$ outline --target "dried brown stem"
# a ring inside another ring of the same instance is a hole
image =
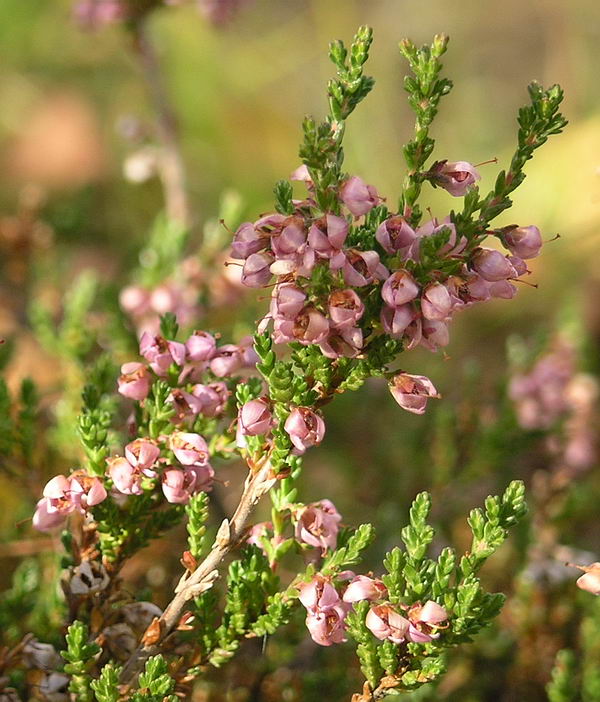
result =
[[[250,515],[260,499],[271,488],[275,481],[271,474],[271,465],[267,462],[255,473],[250,473],[247,479],[238,505],[231,519],[225,519],[218,530],[214,543],[210,552],[193,573],[186,572],[180,581],[175,591],[175,595],[159,619],[156,634],[152,636],[152,643],[142,643],[125,664],[120,680],[127,684],[131,683],[142,668],[148,658],[158,652],[162,641],[175,629],[186,606],[188,601],[211,587],[218,575],[218,568],[227,554],[236,546],[243,535]]]

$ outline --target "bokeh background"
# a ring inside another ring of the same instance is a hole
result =
[[[597,461],[565,478],[551,440],[565,431],[561,422],[548,431],[521,429],[505,388],[511,373],[525,369],[561,338],[573,352],[573,372],[596,376],[599,370],[600,120],[599,62],[600,10],[594,0],[505,0],[501,3],[394,0],[248,0],[229,24],[216,28],[189,5],[156,12],[149,26],[178,122],[195,222],[184,250],[187,275],[198,284],[200,305],[189,326],[225,329],[233,338],[249,331],[265,304],[227,279],[217,250],[230,236],[217,222],[221,216],[231,228],[272,208],[272,184],[295,169],[303,115],[324,115],[326,82],[332,71],[326,47],[331,38],[350,39],[358,24],[370,24],[376,33],[368,71],[376,80],[375,90],[350,119],[346,141],[346,165],[395,203],[404,175],[401,145],[411,137],[412,119],[401,84],[405,69],[396,44],[405,35],[422,44],[441,31],[452,37],[444,66],[456,87],[444,100],[434,129],[438,158],[507,164],[515,145],[517,108],[527,101],[526,86],[531,79],[563,85],[568,129],[543,147],[527,168],[527,178],[498,224],[538,224],[548,242],[541,257],[531,262],[535,287],[522,286],[514,301],[499,300],[458,315],[446,353],[410,352],[404,369],[429,375],[445,398],[423,418],[402,414],[382,384],[373,383],[327,408],[328,434],[321,450],[308,457],[303,487],[305,501],[331,496],[349,525],[373,520],[380,535],[367,564],[375,570],[385,550],[395,543],[413,495],[425,488],[433,493],[439,548],[450,542],[465,546],[465,512],[517,476],[528,481],[533,516],[484,574],[491,586],[509,593],[509,603],[496,627],[448,659],[449,673],[435,692],[414,694],[414,699],[467,700],[542,700],[557,650],[582,646],[577,624],[591,607],[591,595],[577,593],[563,561],[600,559]],[[33,610],[56,596],[51,586],[38,584],[52,569],[55,544],[32,534],[26,521],[43,480],[80,456],[71,424],[86,366],[102,349],[113,351],[117,362],[132,356],[133,323],[118,307],[118,290],[140,280],[155,284],[178,269],[148,238],[164,199],[159,178],[132,179],[153,160],[152,107],[127,33],[118,25],[84,32],[73,22],[71,0],[4,0],[0,5],[0,337],[8,339],[1,357],[9,387],[16,393],[25,376],[35,379],[41,404],[31,460],[19,480],[1,479],[1,583],[17,599],[10,575],[20,572]],[[326,652],[288,632],[267,645],[271,663],[251,644],[218,682],[208,682],[199,688],[197,700],[346,700],[360,678],[343,649]],[[152,550],[130,569],[132,588],[168,587],[177,568],[178,532],[162,548],[160,567]],[[440,217],[456,204],[440,190],[426,193],[424,204]],[[482,190],[492,187],[498,165],[482,165]]]

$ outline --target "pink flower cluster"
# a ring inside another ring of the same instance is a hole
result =
[[[108,495],[102,482],[99,478],[86,475],[84,471],[76,471],[68,477],[61,475],[56,476],[47,483],[43,491],[43,497],[38,502],[33,518],[33,526],[40,531],[50,531],[63,525],[68,516],[74,512],[85,514],[89,508],[101,503]]]
[[[119,456],[108,459],[108,473],[117,492],[124,495],[141,495],[144,491],[144,478],[157,479],[160,469],[160,480],[163,493],[169,503],[186,504],[191,495],[201,491],[211,491],[214,475],[214,471],[208,461],[209,457],[208,447],[203,437],[194,433],[176,431],[166,437],[161,437],[166,449],[170,450],[180,465],[174,465],[168,459],[160,459],[161,451],[157,443],[148,439],[137,439],[126,446],[124,457]]]
[[[299,586],[299,599],[307,611],[306,625],[314,641],[321,645],[327,646],[345,641],[345,619],[353,603],[368,599],[372,604],[366,616],[365,624],[378,639],[398,644],[406,641],[416,643],[427,643],[439,637],[441,628],[448,618],[446,610],[438,604],[430,600],[424,604],[416,603],[411,606],[393,606],[384,600],[387,596],[387,589],[381,580],[348,571],[340,574],[342,592],[338,591],[331,579],[320,574],[315,575],[312,580]]]
[[[249,287],[266,287],[275,278],[270,309],[260,328],[272,322],[276,343],[297,342],[304,345],[315,344],[330,358],[359,356],[365,347],[365,334],[380,329],[392,337],[403,340],[408,349],[418,345],[434,350],[449,344],[448,324],[455,310],[492,298],[511,298],[517,293],[512,281],[529,273],[525,261],[538,255],[543,244],[537,227],[508,227],[494,233],[508,250],[508,254],[470,242],[458,232],[454,221],[433,219],[414,229],[401,214],[391,215],[381,222],[374,233],[377,249],[363,250],[346,242],[356,240],[357,228],[368,226],[357,221],[382,201],[374,188],[354,175],[343,182],[338,191],[342,214],[319,213],[311,196],[313,187],[306,169],[300,168],[292,177],[306,182],[309,192],[308,199],[294,201],[295,211],[291,216],[278,213],[264,215],[255,222],[245,222],[235,231],[231,257],[243,260],[242,282]],[[434,181],[456,196],[463,195],[479,177],[474,167],[465,162],[436,164]],[[423,246],[432,236],[439,243],[435,256],[455,263],[453,275],[445,274],[422,260]],[[372,302],[376,289],[380,300],[379,320],[365,319],[366,301]],[[317,294],[311,282],[317,269],[321,270]]]
[[[215,337],[205,331],[195,331],[185,343],[167,340],[160,335],[142,334],[140,341],[140,353],[148,363],[130,362],[122,365],[117,390],[124,396],[139,401],[146,400],[154,378],[166,378],[175,369],[177,386],[186,386],[185,390],[179,387],[174,388],[171,397],[179,419],[200,414],[210,417],[219,416],[224,410],[230,393],[224,380],[245,369],[254,367],[258,359],[252,347],[250,336],[242,340],[239,345],[229,344],[218,346]],[[200,382],[207,373],[213,378],[222,379],[206,383]]]

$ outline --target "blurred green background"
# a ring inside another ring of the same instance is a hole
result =
[[[505,346],[510,334],[519,334],[536,350],[559,328],[569,332],[579,352],[581,369],[597,374],[600,327],[598,254],[600,241],[600,107],[599,74],[600,10],[593,0],[506,0],[502,3],[399,0],[249,1],[228,26],[217,30],[201,18],[193,6],[157,11],[150,27],[179,124],[195,221],[188,251],[193,252],[205,223],[220,216],[223,192],[235,192],[242,203],[239,217],[252,219],[272,208],[272,186],[296,168],[301,119],[306,113],[325,114],[325,85],[332,72],[326,45],[334,38],[350,39],[358,24],[372,25],[376,34],[368,71],[376,79],[375,90],[350,119],[345,146],[347,170],[374,184],[394,204],[404,176],[402,145],[411,135],[413,120],[401,85],[405,69],[396,45],[403,36],[422,44],[441,31],[451,36],[445,72],[456,83],[433,128],[437,158],[478,163],[497,157],[501,166],[482,165],[482,191],[491,188],[498,168],[507,164],[515,144],[517,109],[527,101],[526,86],[531,79],[563,85],[568,129],[545,145],[527,168],[528,178],[515,194],[515,205],[498,223],[538,224],[547,241],[560,234],[531,265],[538,288],[523,286],[514,302],[496,301],[457,315],[447,354],[410,353],[405,370],[428,374],[445,397],[425,418],[402,415],[382,384],[374,384],[328,408],[328,434],[322,450],[308,457],[303,497],[308,501],[331,496],[349,524],[372,519],[381,533],[371,563],[393,543],[415,492],[432,489],[442,543],[463,538],[464,512],[514,477],[532,479],[548,460],[533,437],[518,430],[502,389],[509,369]],[[151,123],[153,116],[127,34],[118,27],[83,33],[72,23],[70,0],[2,0],[0,7],[0,250],[3,278],[0,288],[0,336],[13,335],[17,351],[7,369],[12,386],[31,374],[48,394],[49,412],[66,373],[32,336],[26,314],[30,299],[40,295],[53,305],[86,267],[117,287],[127,284],[163,199],[158,179],[135,185],[123,176],[123,163],[140,146],[123,137],[124,125]],[[495,587],[516,593],[513,607],[496,630],[457,662],[435,700],[539,700],[557,649],[574,641],[566,626],[562,601],[511,580],[528,555],[526,527],[489,577]],[[309,649],[309,664],[294,662],[296,641],[279,647],[286,680],[265,678],[274,690],[296,689],[297,670],[307,679],[294,699],[346,699],[357,675],[346,676],[344,653]],[[592,474],[574,486],[549,518],[561,541],[599,555],[597,513],[598,479]],[[214,699],[281,699],[268,686],[254,697],[244,696],[243,676],[229,673],[227,698],[213,688]],[[528,634],[527,654],[517,652],[519,608],[532,608],[530,595],[540,608]],[[9,540],[18,537],[14,519],[29,514],[31,499],[12,495],[13,505],[1,518]],[[427,191],[423,204],[441,218],[456,204],[444,191]],[[35,232],[29,239],[17,235],[29,203],[35,203]],[[241,329],[250,330],[257,313],[255,291],[249,291]],[[208,315],[213,326],[234,326],[230,306]],[[144,568],[131,579],[144,586]],[[18,562],[11,554],[9,571]]]

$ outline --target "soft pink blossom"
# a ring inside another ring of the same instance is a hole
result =
[[[240,349],[237,345],[231,344],[227,344],[218,348],[209,363],[210,369],[217,377],[228,377],[236,373],[243,366],[244,360]]]
[[[367,184],[359,176],[352,176],[341,185],[339,192],[340,198],[345,205],[352,214],[357,217],[365,214],[378,204],[380,199],[375,188]]]
[[[387,589],[381,580],[362,575],[358,575],[350,582],[343,595],[344,602],[352,603],[364,600],[377,600],[387,597]]]
[[[187,357],[188,361],[199,362],[209,361],[215,355],[216,349],[216,340],[212,335],[206,332],[197,330],[189,337],[185,344]]]
[[[324,499],[306,506],[296,514],[296,523],[295,536],[299,541],[321,549],[324,553],[328,549],[335,550],[341,517],[330,500]]]
[[[424,318],[430,320],[436,320],[440,321],[446,319],[450,314],[452,307],[452,301],[447,287],[440,283],[431,283],[424,288],[421,297],[421,311]]]
[[[263,287],[268,284],[272,276],[270,267],[274,260],[273,254],[265,252],[253,253],[246,259],[242,271],[241,282],[248,287]]]
[[[448,619],[448,614],[444,607],[429,599],[424,605],[416,604],[412,605],[408,611],[408,617],[410,624],[406,637],[409,640],[416,643],[424,643],[429,642],[439,637],[438,627]]]
[[[275,287],[272,295],[270,311],[273,318],[280,317],[291,320],[295,319],[305,306],[306,302],[306,293],[294,284],[290,283],[282,283]]]
[[[356,292],[351,289],[336,290],[330,294],[328,301],[328,312],[331,324],[334,328],[339,329],[354,326],[362,317],[364,313],[364,304]]]
[[[160,450],[155,443],[148,439],[143,439],[139,438],[128,444],[125,448],[125,456],[131,465],[141,470],[150,477],[155,477],[155,472],[150,470],[160,456]]]
[[[419,375],[414,375],[406,373],[398,373],[392,380],[390,384],[390,391],[395,400],[403,409],[416,414],[423,414],[426,408],[428,399],[440,397],[431,381],[427,377]]]
[[[575,566],[585,571],[583,575],[578,578],[576,582],[577,586],[581,589],[591,593],[597,596],[600,595],[600,563],[596,562],[588,566]]]
[[[388,604],[374,605],[368,612],[364,623],[379,640],[389,640],[397,644],[401,643],[405,640],[410,624],[411,623]]]
[[[173,468],[166,469],[162,475],[162,490],[168,502],[176,504],[187,504],[191,496],[197,492],[202,491],[210,491],[214,475],[214,471],[208,463],[202,466],[191,466],[182,470]]]
[[[381,290],[381,294],[384,301],[387,305],[393,308],[399,307],[415,299],[419,293],[419,287],[414,278],[408,271],[402,270],[398,270],[391,274],[384,283]]]
[[[529,259],[537,257],[540,253],[543,243],[540,230],[533,225],[522,227],[513,227],[505,229],[502,239],[504,244],[514,255],[524,259]]]
[[[382,308],[380,317],[383,329],[388,334],[396,338],[401,338],[411,323],[416,319],[418,315],[412,304],[408,303],[395,308],[384,305]]]
[[[297,451],[303,453],[306,449],[318,444],[322,441],[325,433],[325,424],[322,417],[311,409],[303,407],[295,407],[285,421],[284,428]]]
[[[154,336],[144,331],[140,340],[140,354],[145,357],[153,371],[160,376],[165,376],[172,364],[183,366],[186,358],[186,348],[184,344],[173,341],[168,341],[159,335]]]
[[[115,457],[107,460],[108,466],[107,473],[112,480],[116,489],[121,493],[127,495],[139,495],[143,493],[142,484],[143,474],[140,469],[133,465],[124,457]]]
[[[315,344],[319,344],[327,338],[330,329],[329,322],[326,317],[313,306],[307,305],[301,311],[294,319],[276,318],[274,322],[274,339],[276,343],[287,343],[292,341],[296,341],[304,345]]]
[[[149,393],[152,381],[150,373],[146,365],[138,362],[130,362],[121,365],[121,374],[118,380],[118,392],[124,396],[134,400],[141,401],[145,399]]]
[[[489,282],[500,281],[516,277],[517,272],[511,263],[508,257],[497,250],[482,248],[477,251],[473,257],[472,262],[474,270],[483,278]]]
[[[203,437],[196,433],[176,431],[169,436],[169,446],[180,463],[187,466],[196,464],[201,465],[205,465],[208,461],[209,456],[207,444]]]
[[[476,181],[480,180],[480,176],[478,172],[472,164],[463,161],[455,162],[442,161],[434,164],[431,173],[435,183],[439,185],[449,192],[453,196],[460,197],[465,196],[469,189]]]
[[[238,419],[242,434],[254,436],[267,433],[273,424],[272,414],[268,403],[262,399],[254,399],[245,403],[240,409],[238,415]]]
[[[397,215],[389,218],[381,223],[376,231],[376,239],[388,254],[392,255],[405,250],[413,243],[416,237],[416,233],[401,215]]]
[[[319,344],[321,351],[326,357],[335,359],[342,357],[355,358],[362,352],[363,346],[363,334],[362,329],[355,327],[344,327],[344,328],[332,330],[328,337]]]
[[[360,251],[356,249],[351,249],[346,252],[345,256],[335,262],[331,262],[332,269],[337,269],[341,263],[341,268],[344,280],[346,284],[354,287],[362,287],[370,284],[376,281],[385,280],[389,275],[388,269],[382,264],[378,253],[370,250],[366,251]]]
[[[255,228],[254,224],[250,222],[244,222],[239,226],[234,235],[232,244],[231,257],[235,259],[246,259],[251,255],[257,253],[268,246],[269,241],[267,237],[259,233]]]

